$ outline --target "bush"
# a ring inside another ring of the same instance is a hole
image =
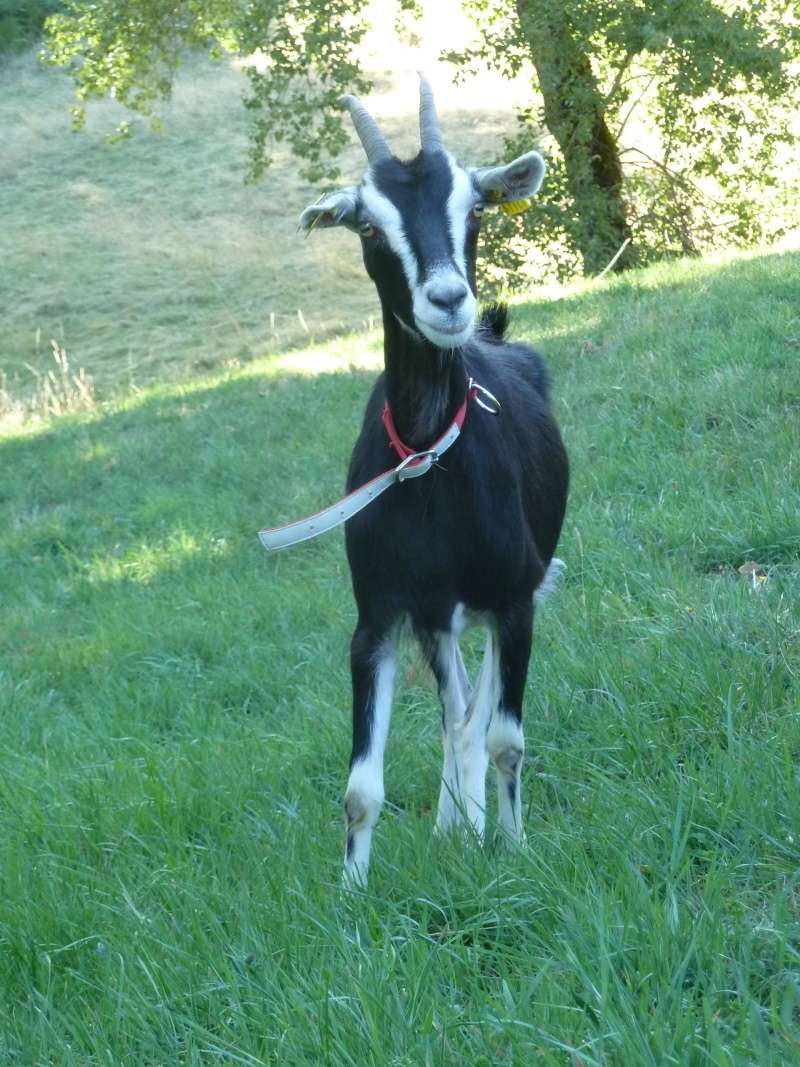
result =
[[[42,32],[45,20],[48,16],[64,9],[65,5],[64,0],[0,0],[0,52],[20,49],[33,42]]]

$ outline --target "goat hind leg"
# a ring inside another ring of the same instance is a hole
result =
[[[498,666],[495,634],[489,630],[479,675],[464,717],[455,726],[453,733],[453,743],[459,790],[458,799],[468,823],[482,841],[485,829],[486,787],[485,782],[489,758],[487,746],[487,734],[496,710],[498,695]]]
[[[498,791],[498,813],[500,826],[512,839],[520,840],[524,837],[521,812],[521,772],[525,747],[522,726],[522,703],[530,654],[533,617],[532,602],[525,602],[506,614],[500,622],[499,630],[500,676],[501,681],[499,705],[490,725],[487,740],[490,755],[495,765]]]
[[[443,766],[435,829],[442,834],[461,822],[463,806],[459,785],[458,768],[454,743],[456,727],[464,719],[471,696],[469,681],[456,634],[448,633],[420,634],[420,645],[437,681],[442,708]]]

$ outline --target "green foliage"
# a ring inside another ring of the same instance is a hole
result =
[[[520,114],[525,149],[533,132],[546,130],[550,175],[535,210],[516,222],[489,228],[490,260],[505,264],[502,277],[488,277],[489,282],[523,289],[533,276],[598,272],[628,237],[631,242],[618,264],[625,267],[669,254],[694,254],[719,243],[744,245],[775,237],[800,220],[800,190],[795,177],[785,178],[798,136],[792,126],[800,84],[800,18],[796,4],[775,0],[753,5],[747,0],[535,0],[468,0],[479,37],[464,53],[446,53],[464,71],[486,62],[508,75],[529,72],[533,92]],[[336,158],[350,134],[343,124],[338,99],[343,91],[364,92],[368,87],[355,51],[366,30],[367,0],[290,0],[179,0],[99,0],[89,6],[73,0],[68,13],[50,19],[49,59],[72,70],[81,102],[111,92],[134,112],[152,116],[157,102],[169,95],[173,74],[186,47],[256,55],[260,62],[249,66],[251,127],[250,178],[257,178],[270,163],[270,145],[284,140],[304,163],[302,173],[313,180],[332,179],[337,173]],[[127,136],[131,125],[123,121],[117,134]],[[413,14],[415,2],[407,0],[400,6]]]
[[[350,0],[301,0],[292,4],[267,2],[270,11],[253,20],[251,11],[236,25],[236,49],[246,54],[261,53],[269,56],[269,65],[264,68],[249,66],[247,70],[251,88],[247,106],[254,118],[250,170],[251,177],[258,178],[270,161],[264,147],[269,140],[287,141],[296,155],[305,161],[303,173],[313,180],[336,176],[338,169],[330,163],[351,136],[343,121],[338,101],[343,92],[364,92],[369,88],[352,53],[367,28],[361,13],[363,3]],[[271,27],[265,35],[264,26]]]
[[[330,163],[348,139],[337,102],[343,91],[366,91],[366,83],[352,54],[367,28],[362,15],[363,1],[331,0],[322,5],[316,0],[182,0],[177,4],[171,0],[100,0],[88,6],[73,0],[68,12],[49,20],[47,61],[71,69],[81,105],[73,111],[77,127],[85,121],[85,101],[110,93],[134,112],[153,119],[158,101],[169,98],[174,74],[187,47],[203,49],[218,57],[224,50],[254,57],[264,64],[248,66],[251,93],[245,102],[252,118],[251,177],[258,178],[271,161],[265,147],[285,140],[305,162],[302,173],[314,181],[334,175],[337,169]],[[130,136],[131,124],[124,120],[117,129],[118,137]]]
[[[559,71],[559,90],[569,111],[585,115],[602,114],[616,145],[623,176],[621,196],[633,241],[623,260],[628,266],[668,254],[696,254],[725,243],[743,246],[778,237],[800,222],[800,185],[791,165],[797,142],[796,101],[800,92],[800,16],[796,5],[778,1],[755,5],[740,0],[691,0],[595,3],[578,0],[536,0],[537,34],[523,17],[529,5],[493,0],[471,0],[469,7],[481,35],[475,46],[460,54],[448,53],[464,72],[483,62],[513,76],[533,62],[541,72],[542,26],[563,29],[578,54],[591,59],[591,79],[580,79],[569,69]],[[560,143],[541,76],[529,103],[520,112],[521,134],[507,145],[512,154],[545,130],[550,169],[536,208],[516,223],[519,249],[552,246],[545,271],[558,277],[570,276],[581,261],[603,216],[604,193],[587,175],[580,189],[569,183],[569,155],[587,132],[578,127],[570,144]],[[543,264],[520,253],[505,280],[511,288],[526,288],[532,274],[543,275]],[[498,254],[509,228],[505,223],[489,245]]]
[[[63,9],[65,0],[0,0],[0,53],[21,48],[27,45],[41,34],[46,20],[49,16]]]
[[[296,357],[295,373],[277,358],[194,382],[161,386],[0,438],[0,999],[0,1063],[67,1067],[331,1064],[377,1067],[574,1067],[796,1065],[798,1061],[800,758],[800,362],[796,359],[798,254],[712,264],[694,261],[631,272],[563,299],[516,306],[514,331],[546,351],[573,461],[574,490],[560,551],[569,564],[563,588],[539,613],[526,710],[526,848],[513,852],[431,837],[439,774],[439,711],[433,683],[412,664],[403,672],[387,756],[387,806],[377,828],[370,890],[348,898],[339,888],[350,717],[347,648],[355,617],[340,532],[270,558],[256,542],[258,524],[295,519],[336,497],[373,374],[347,369],[363,353],[362,337]],[[756,589],[737,570],[752,558],[766,568]]]

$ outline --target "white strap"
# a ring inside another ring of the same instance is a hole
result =
[[[275,551],[308,540],[326,532],[345,522],[365,507],[396,482],[418,477],[426,474],[437,461],[452,445],[461,433],[455,421],[440,439],[428,450],[410,455],[396,467],[388,469],[327,508],[307,518],[280,527],[260,529],[259,538],[266,551]]]

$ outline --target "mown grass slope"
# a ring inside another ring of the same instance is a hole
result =
[[[538,342],[553,370],[557,410],[573,460],[574,483],[561,549],[569,567],[561,593],[539,613],[527,702],[527,847],[513,853],[430,837],[439,770],[438,710],[431,684],[412,657],[401,680],[387,762],[388,808],[377,829],[370,890],[346,897],[338,888],[343,836],[340,810],[349,740],[348,640],[354,617],[339,533],[272,558],[256,542],[257,527],[306,514],[337,495],[379,352],[357,336],[289,358],[272,357],[195,382],[163,386],[0,438],[0,634],[0,1063],[66,1065],[223,1064],[481,1065],[796,1064],[800,1059],[800,789],[800,480],[799,255],[787,254],[710,263],[673,264],[514,310],[515,334]],[[737,569],[751,560],[764,569],[753,579]]]
[[[107,398],[116,388],[181,378],[336,333],[365,327],[380,308],[363,269],[358,242],[349,232],[327,232],[322,240],[305,241],[298,231],[299,213],[323,191],[299,177],[299,163],[278,145],[273,165],[259,185],[245,185],[248,135],[245,75],[228,60],[217,63],[188,56],[177,78],[171,102],[163,107],[163,134],[152,134],[134,119],[135,137],[112,146],[104,140],[127,113],[112,100],[93,103],[84,133],[71,133],[69,109],[74,88],[65,73],[40,66],[33,51],[7,59],[0,69],[0,214],[2,218],[0,288],[3,328],[0,338],[0,382],[15,399],[28,397],[35,383],[31,368],[40,375],[52,367],[49,340],[54,339],[92,376],[97,394]],[[450,146],[475,164],[493,163],[500,136],[514,125],[511,108],[462,92],[456,107],[443,106],[443,122]],[[384,70],[386,54],[367,63],[377,84],[376,112],[398,153],[414,154],[417,149],[414,77],[409,83],[412,93],[390,93],[412,76]],[[365,158],[355,136],[342,158],[342,185],[359,180]]]

